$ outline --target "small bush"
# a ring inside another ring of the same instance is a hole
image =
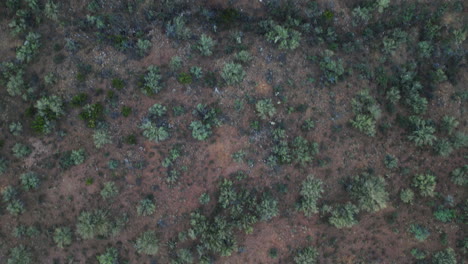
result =
[[[318,253],[318,251],[313,247],[307,247],[302,249],[295,255],[294,260],[295,264],[313,264],[317,263]]]
[[[86,159],[86,154],[84,149],[77,149],[79,150],[74,150],[65,152],[60,159],[59,163],[60,165],[63,169],[67,169],[73,166],[79,165],[83,163]]]
[[[13,200],[16,196],[17,195],[17,191],[11,186],[7,186],[1,191],[2,197],[4,202],[9,202]]]
[[[156,126],[155,124],[149,121],[145,121],[140,127],[143,131],[143,136],[144,136],[150,140],[155,142],[159,142],[167,140],[170,136],[170,135],[167,128],[161,126],[161,127]]]
[[[21,184],[23,185],[23,189],[27,191],[38,188],[40,181],[37,174],[33,172],[28,172],[20,175]]]
[[[411,232],[418,241],[423,241],[427,239],[427,238],[430,234],[429,230],[423,226],[418,224],[411,224],[410,227],[409,231]]]
[[[204,125],[202,122],[197,120],[198,121],[192,121],[190,125],[190,129],[192,130],[192,137],[196,139],[202,141],[206,139],[212,134],[211,127],[209,124]]]
[[[155,104],[149,108],[148,111],[150,115],[150,116],[161,117],[166,114],[167,110],[168,109],[164,106],[159,104]]]
[[[201,79],[203,75],[203,71],[201,67],[195,66],[194,66],[190,68],[190,73],[194,78],[198,80],[199,79]]]
[[[177,71],[181,69],[183,65],[183,61],[181,57],[179,56],[176,56],[172,57],[170,62],[169,63],[169,68],[173,71]]]
[[[150,96],[156,94],[160,92],[162,88],[162,75],[161,75],[159,67],[155,66],[149,66],[146,74],[144,77],[143,87],[142,88],[142,92],[146,95]]]
[[[202,34],[198,43],[196,47],[199,52],[204,56],[211,56],[213,53],[213,49],[216,44],[216,41],[215,41],[210,37],[204,34]]]
[[[280,49],[284,49],[293,50],[300,46],[301,34],[299,31],[283,26],[277,24],[271,20],[263,21],[261,24],[262,27],[266,28],[267,31],[265,35],[268,41],[272,43],[277,44]]]
[[[67,246],[71,245],[72,241],[72,231],[67,227],[59,227],[55,229],[53,237],[54,242],[56,243],[59,248],[63,248]]]
[[[433,197],[435,193],[434,191],[436,186],[436,177],[431,174],[427,173],[425,174],[418,174],[413,177],[413,181],[412,186],[418,189],[421,196],[426,197],[426,196]]]
[[[8,167],[8,161],[4,158],[0,157],[0,175],[6,172],[6,171]]]
[[[137,47],[138,51],[137,51],[139,56],[143,57],[148,54],[149,49],[153,46],[152,45],[151,41],[143,39],[138,39],[137,43]]]
[[[13,147],[12,149],[13,153],[14,156],[18,158],[24,158],[28,156],[32,153],[32,151],[30,147],[22,144],[20,143],[16,143]]]
[[[182,14],[179,16],[175,17],[173,20],[169,21],[166,25],[166,33],[169,37],[174,38],[181,40],[186,40],[184,39],[190,38],[189,37],[191,33],[190,29],[186,27],[186,24]]]
[[[208,204],[210,201],[210,195],[208,193],[204,193],[200,196],[199,201],[202,205]]]
[[[456,218],[456,212],[454,209],[442,208],[438,208],[434,213],[434,217],[438,220],[445,223],[451,222],[452,220]]]
[[[454,131],[459,125],[459,123],[454,117],[445,115],[447,116],[445,116],[443,117],[441,123],[441,130],[445,132],[450,135],[454,132]]]
[[[20,245],[11,249],[9,257],[7,261],[7,264],[28,264],[33,263],[33,257],[31,253],[24,245]]]
[[[127,117],[132,113],[132,108],[128,106],[122,106],[121,111],[122,116]]]
[[[92,239],[98,236],[102,236],[107,237],[111,234],[116,223],[112,222],[108,212],[103,210],[96,210],[92,211],[82,211],[78,217],[77,226],[76,224],[77,229],[77,233],[84,239]]]
[[[380,176],[375,176],[367,174],[363,174],[360,176],[355,176],[352,180],[350,184],[348,185],[348,189],[352,197],[357,200],[360,210],[364,210],[370,212],[376,212],[382,209],[386,208],[386,205],[389,199],[388,193],[385,188],[386,184],[384,179]]]
[[[139,201],[141,202],[138,203],[137,210],[138,215],[143,216],[148,216],[152,215],[155,211],[156,210],[156,206],[152,200],[148,198],[144,199]]]
[[[242,65],[234,63],[235,62],[230,62],[225,64],[222,71],[221,76],[228,85],[235,85],[241,83],[244,79],[246,75],[245,71],[243,69]]]
[[[384,163],[386,168],[390,169],[394,169],[398,167],[398,158],[390,154],[387,154],[384,159]]]
[[[80,93],[72,97],[71,102],[72,105],[76,107],[83,106],[84,106],[86,102],[87,102],[89,98],[87,94],[85,93]]]
[[[183,73],[185,72],[179,74],[177,79],[180,84],[191,84],[193,80],[192,81],[192,77],[191,74],[187,73]]]
[[[332,84],[337,83],[344,73],[344,69],[342,60],[340,59],[333,59],[334,54],[331,50],[326,50],[319,64],[319,66],[325,77],[325,81],[328,83]]]
[[[434,147],[434,150],[438,156],[439,155],[445,157],[449,156],[453,151],[452,143],[449,141],[445,139],[439,139],[435,141],[437,142],[436,143]]]
[[[21,123],[19,122],[13,122],[9,125],[9,129],[10,133],[14,135],[14,136],[18,136],[22,134],[21,133],[23,129],[23,127]]]
[[[112,78],[111,85],[112,87],[120,91],[121,90],[125,87],[125,83],[122,79],[118,78],[114,78],[113,80]]]
[[[437,138],[434,134],[435,132],[435,128],[427,123],[425,120],[412,118],[414,119],[410,119],[412,122],[415,128],[413,131],[408,137],[409,140],[414,142],[416,146],[420,147],[430,145],[428,146],[432,146],[434,142]]]
[[[26,36],[26,39],[23,45],[17,49],[16,53],[16,57],[20,62],[25,63],[29,63],[36,56],[41,45],[40,44],[40,37],[41,37],[39,33],[35,33],[31,32]]]
[[[455,184],[461,186],[467,186],[468,184],[468,165],[464,165],[463,167],[457,168],[452,171],[450,175],[451,177],[451,181]]]
[[[151,255],[155,255],[158,253],[159,247],[159,241],[154,231],[147,231],[143,233],[136,239],[134,246],[138,253],[141,254]]]
[[[11,214],[16,216],[22,214],[25,210],[23,202],[18,199],[14,199],[10,200],[7,206],[7,211]]]
[[[90,128],[94,128],[97,126],[98,120],[99,122],[102,118],[104,110],[103,106],[99,103],[94,103],[96,104],[88,104],[83,107],[83,111],[79,114],[79,116],[82,120],[86,121],[87,126]]]
[[[276,109],[273,104],[271,99],[264,99],[258,101],[255,106],[258,114],[260,118],[265,119],[270,118],[274,116],[276,112]]]
[[[340,205],[336,208],[332,209],[330,218],[329,219],[329,223],[334,226],[338,228],[349,228],[353,226],[359,222],[355,218],[359,211],[359,209],[354,205],[348,202],[349,203],[343,204],[345,205]]]
[[[414,199],[414,192],[410,189],[409,188],[402,190],[400,193],[400,197],[401,201],[408,204],[412,204]]]
[[[112,143],[111,136],[104,130],[96,130],[93,135],[93,139],[95,147],[99,149],[100,148],[107,144],[111,144]]]
[[[428,253],[426,251],[415,248],[414,247],[411,251],[411,255],[416,259],[419,260],[425,259],[427,257]]]
[[[98,256],[97,257],[99,264],[117,264],[119,263],[118,259],[118,253],[117,249],[110,247],[112,248],[107,248],[106,252],[105,253]]]
[[[266,193],[264,193],[262,197],[262,198],[261,202],[257,204],[256,209],[256,211],[258,215],[260,220],[264,221],[268,221],[272,218],[277,216],[279,212],[278,205],[278,201],[275,199],[270,195]]]
[[[300,193],[301,197],[298,206],[298,210],[304,212],[304,215],[308,217],[318,212],[317,200],[321,198],[324,191],[323,186],[322,188],[323,183],[320,179],[316,179],[311,175],[309,175],[306,180],[303,181]]]
[[[243,51],[238,52],[234,57],[234,60],[237,62],[244,64],[249,64],[252,59],[252,57],[248,51],[243,50]]]
[[[445,248],[447,249],[436,252],[433,256],[432,261],[433,264],[457,264],[456,255],[455,251],[451,248]]]
[[[119,191],[115,183],[113,182],[106,182],[103,187],[100,193],[101,197],[105,199],[108,199],[114,197],[118,195]]]

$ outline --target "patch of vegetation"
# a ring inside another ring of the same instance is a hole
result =
[[[148,216],[152,215],[155,211],[156,210],[156,206],[154,202],[150,199],[149,198],[145,198],[145,199],[140,200],[137,207],[137,211],[138,215],[143,216]]]
[[[428,197],[433,197],[435,194],[436,181],[436,177],[429,173],[425,173],[427,174],[418,174],[413,177],[413,181],[412,186],[418,189],[421,196],[425,197],[430,196]]]
[[[338,228],[349,228],[353,226],[358,223],[356,216],[357,215],[359,211],[358,207],[349,202],[345,204],[339,205],[331,210],[331,215],[329,218],[329,223],[334,226]]]
[[[300,46],[301,36],[300,32],[290,27],[283,26],[278,24],[272,20],[261,21],[260,25],[265,32],[266,39],[270,42],[278,45],[279,49],[283,49],[294,50]]]
[[[19,246],[12,248],[10,252],[9,257],[7,261],[7,264],[28,264],[33,263],[33,257],[31,251],[23,245],[19,245]]]
[[[105,253],[97,256],[97,261],[98,259],[99,264],[118,264],[119,262],[118,252],[116,248],[111,247],[106,249]]]
[[[261,119],[264,119],[271,118],[275,115],[276,111],[276,109],[271,99],[258,100],[255,106],[258,114]]]
[[[411,224],[410,227],[409,231],[411,232],[418,241],[422,241],[426,240],[430,233],[428,229],[422,225],[416,224]]]
[[[451,178],[451,181],[455,184],[461,186],[467,186],[468,184],[468,165],[464,165],[463,167],[457,168],[453,170],[450,174]]]
[[[22,184],[24,190],[28,191],[33,189],[37,189],[39,185],[40,181],[38,176],[36,173],[32,172],[28,172],[20,175],[21,184]]]
[[[62,169],[69,169],[70,167],[82,164],[86,159],[86,153],[84,149],[76,149],[78,150],[73,150],[65,152],[64,152],[60,158],[59,163]]]
[[[29,146],[21,144],[22,143],[17,143],[13,146],[12,151],[14,156],[18,158],[23,158],[27,157],[32,153],[32,149]]]
[[[205,34],[202,34],[196,47],[197,50],[204,56],[211,56],[213,53],[213,49],[216,44],[216,41],[215,41],[210,37]]]
[[[143,80],[142,92],[146,95],[150,96],[159,93],[162,89],[163,88],[162,83],[162,76],[159,67],[153,65],[148,67],[147,72],[144,77]]]
[[[101,190],[100,194],[102,198],[107,199],[112,198],[118,195],[119,194],[119,190],[115,183],[113,182],[106,182]]]
[[[318,253],[318,251],[313,247],[307,247],[298,251],[298,252],[294,258],[294,260],[295,264],[313,264],[317,263]]]
[[[373,97],[369,95],[369,90],[361,90],[351,102],[355,116],[355,118],[350,121],[352,126],[365,134],[369,136],[375,136],[376,132],[376,121],[381,117],[381,111],[379,106]]]
[[[244,79],[246,75],[246,73],[243,68],[241,64],[237,64],[233,62],[229,62],[224,65],[221,75],[221,76],[228,85],[233,85],[240,84]]]
[[[103,118],[104,107],[99,103],[95,103],[93,104],[88,104],[84,106],[82,111],[79,115],[80,118],[85,121],[88,127],[91,128],[96,128],[98,122],[102,120]]]
[[[59,227],[54,230],[53,239],[59,248],[64,248],[72,244],[72,232],[70,228],[66,227]]]
[[[151,255],[155,255],[158,253],[159,247],[159,241],[156,235],[155,231],[146,231],[141,234],[136,240],[134,246],[138,253],[141,254]]]
[[[371,212],[376,212],[382,209],[386,208],[386,205],[389,199],[389,195],[385,188],[386,184],[384,179],[380,176],[371,175],[367,173],[363,173],[363,174],[353,177],[351,181],[347,186],[347,189],[350,193],[353,198],[357,200],[357,203],[360,210]]]
[[[317,200],[321,198],[324,191],[323,187],[323,183],[320,179],[316,179],[311,175],[309,175],[306,180],[303,181],[300,193],[301,197],[298,206],[298,210],[304,212],[304,215],[308,217],[318,212]]]

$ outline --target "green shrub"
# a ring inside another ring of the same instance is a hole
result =
[[[4,202],[9,202],[13,200],[16,196],[17,195],[17,191],[11,186],[7,186],[1,191],[2,197]]]
[[[40,232],[35,226],[31,226],[19,225],[19,226],[14,228],[12,234],[14,237],[19,238],[25,237],[32,238],[36,237]]]
[[[72,105],[76,107],[82,106],[86,105],[85,104],[89,98],[87,94],[85,93],[80,93],[72,97],[71,102]]]
[[[313,247],[307,247],[298,251],[298,252],[294,258],[294,260],[295,264],[313,264],[317,263],[318,253],[318,251]]]
[[[72,232],[70,228],[66,227],[59,227],[54,230],[54,232],[53,239],[59,248],[63,248],[68,246],[71,245],[72,241]]]
[[[418,189],[421,196],[426,197],[426,196],[433,197],[435,193],[434,191],[436,186],[436,177],[431,174],[427,173],[425,174],[418,174],[413,177],[413,181],[412,186]]]
[[[144,136],[150,140],[155,142],[159,142],[167,140],[170,136],[170,135],[167,128],[161,126],[161,127],[156,126],[155,124],[149,121],[145,121],[140,127],[140,129],[143,129],[143,136]]]
[[[18,199],[14,199],[16,198],[10,200],[7,206],[7,211],[11,214],[16,216],[17,215],[22,214],[25,210],[23,202]]]
[[[268,41],[272,43],[277,44],[280,49],[286,49],[293,50],[299,47],[301,38],[301,33],[297,30],[276,24],[273,20],[270,20],[261,22],[261,26],[267,31],[265,35]]]
[[[460,132],[457,132],[453,137],[451,140],[452,142],[452,146],[456,149],[462,148],[464,147],[468,147],[468,135],[464,133]]]
[[[16,143],[13,147],[12,149],[13,153],[14,156],[18,158],[24,158],[28,156],[32,153],[32,151],[30,147],[22,144],[20,143]]]
[[[121,111],[121,113],[124,117],[128,117],[132,112],[132,108],[128,106],[122,106]]]
[[[156,235],[155,231],[147,231],[143,233],[136,239],[134,246],[138,253],[141,254],[151,255],[155,255],[158,253],[159,247],[159,241]]]
[[[183,65],[183,61],[181,57],[179,56],[174,56],[173,58],[172,56],[170,63],[169,61],[169,66],[172,71],[177,71],[181,69]]]
[[[436,252],[433,256],[432,260],[432,264],[457,264],[456,255],[455,251],[451,248],[445,248],[447,249]]]
[[[249,64],[252,59],[252,57],[248,51],[243,50],[234,55],[234,60],[237,62],[244,64]]]
[[[194,138],[201,141],[206,139],[212,134],[211,127],[209,124],[204,124],[200,121],[196,120],[198,121],[192,121],[190,125],[190,129],[192,130],[192,134],[193,138]]]
[[[102,119],[104,110],[103,106],[99,103],[94,103],[96,104],[88,104],[84,106],[82,111],[79,115],[79,116],[82,120],[86,121],[88,127],[90,128],[94,128],[96,127],[98,122]]]
[[[120,164],[121,163],[117,160],[111,159],[110,161],[109,159],[108,165],[109,169],[114,170],[118,168]]]
[[[8,161],[4,158],[0,157],[0,175],[6,172],[6,171],[8,167]]]
[[[436,140],[436,143],[434,147],[434,150],[437,154],[438,155],[445,157],[449,156],[453,151],[452,143],[446,139],[440,139]]]
[[[159,67],[153,65],[148,67],[147,72],[144,77],[142,91],[144,94],[150,96],[156,94],[160,92],[162,88],[162,75],[161,75]]]
[[[98,256],[97,257],[99,264],[119,264],[118,252],[116,248],[110,247],[112,248],[107,248],[105,253]]]
[[[86,159],[86,154],[84,149],[77,149],[79,150],[74,150],[65,152],[62,156],[59,161],[60,166],[64,169],[67,169],[73,166],[79,165],[83,163]]]
[[[167,110],[168,109],[164,106],[159,104],[155,104],[149,108],[148,111],[151,117],[152,116],[161,117],[166,114]]]
[[[137,208],[137,211],[138,215],[143,216],[148,216],[152,215],[155,211],[156,210],[156,206],[154,202],[151,199],[147,198],[139,201]]]
[[[384,179],[380,176],[375,176],[365,173],[361,175],[353,177],[348,189],[352,197],[357,200],[358,205],[360,209],[365,211],[372,212],[376,212],[382,209],[386,208],[386,205],[389,199],[387,191],[385,189],[386,184]]]
[[[348,202],[349,203],[344,204],[332,209],[330,218],[329,219],[329,223],[334,226],[338,228],[349,228],[358,223],[358,222],[355,218],[359,211],[358,207]]]
[[[113,223],[108,212],[103,210],[96,210],[92,211],[82,211],[78,217],[77,226],[77,233],[84,239],[92,239],[98,236],[102,236],[106,237],[110,235],[112,231],[113,227]]]
[[[387,154],[384,159],[384,163],[386,168],[390,169],[394,169],[398,167],[398,158],[390,154]]]
[[[183,15],[179,15],[172,20],[167,23],[166,26],[166,33],[169,37],[174,38],[181,40],[184,40],[190,37],[191,32],[189,28],[186,27],[186,24]]]
[[[24,72],[21,68],[15,71],[17,72],[11,74],[8,78],[7,84],[6,85],[8,94],[11,96],[17,96],[21,95],[25,96],[24,92],[26,92],[26,85],[24,79]]]
[[[351,125],[358,130],[363,133],[369,136],[375,136],[376,132],[376,123],[374,119],[371,117],[372,116],[359,114],[359,115],[354,116],[356,117],[350,121]]]
[[[108,199],[114,197],[118,195],[119,191],[115,183],[113,182],[106,182],[103,187],[100,193],[101,197],[105,199]]]
[[[199,201],[202,205],[208,204],[210,201],[210,195],[208,193],[204,193],[200,196]]]
[[[39,39],[40,41],[41,34],[37,33],[30,32],[26,37],[26,39],[23,45],[17,49],[16,54],[16,59],[22,63],[29,63],[36,56],[41,45]]]
[[[54,95],[50,96],[45,96],[41,98],[36,102],[35,106],[37,110],[39,115],[48,119],[49,120],[55,120],[64,115],[65,114],[64,109],[64,105],[62,99],[57,96]]]
[[[413,131],[408,137],[409,140],[414,142],[418,147],[425,146],[427,145],[432,146],[434,142],[437,138],[434,134],[435,132],[435,128],[427,123],[425,120],[412,118],[411,120],[415,128]]]
[[[242,65],[234,63],[235,62],[230,62],[225,64],[222,71],[221,76],[228,85],[235,85],[241,83],[244,79],[246,75],[246,73],[243,69]]]
[[[434,213],[434,217],[438,220],[445,223],[451,222],[452,220],[456,218],[456,212],[454,209],[442,208],[438,208]]]
[[[185,72],[179,74],[177,79],[180,84],[191,84],[193,80],[192,81],[192,77],[191,74],[187,73],[183,73]]]
[[[459,125],[459,121],[456,120],[453,116],[449,116],[445,115],[442,119],[441,124],[441,130],[451,135],[454,131]]]
[[[204,34],[202,34],[199,41],[198,42],[196,49],[204,56],[209,56],[213,54],[213,52],[212,50],[216,44],[216,41],[215,41],[210,37]]]
[[[260,118],[264,119],[271,118],[276,114],[276,109],[271,99],[258,100],[255,106],[258,114]]]
[[[400,193],[400,197],[401,201],[408,204],[412,204],[414,199],[414,193],[411,189],[407,188],[408,189],[403,189]]]
[[[122,79],[118,78],[114,78],[113,80],[112,78],[111,85],[112,87],[120,91],[121,90],[125,87],[125,83]]]
[[[50,0],[48,1],[47,1],[44,7],[44,15],[49,19],[56,21],[58,20],[58,13],[59,15],[58,5]]]
[[[354,114],[356,114],[355,118],[351,122],[352,126],[369,136],[375,136],[376,130],[376,121],[381,117],[381,111],[379,106],[374,98],[369,94],[369,90],[365,89],[360,91],[353,99],[351,103],[352,105]]]
[[[427,238],[430,234],[429,230],[423,226],[418,224],[411,224],[410,227],[409,231],[411,232],[418,241],[423,241],[427,239]]]
[[[33,172],[28,172],[20,175],[21,184],[23,185],[23,189],[27,191],[38,188],[40,181],[37,174]]]
[[[11,132],[14,136],[18,136],[22,134],[21,133],[23,129],[22,124],[19,122],[12,122],[11,124],[10,122],[9,128],[10,134]]]
[[[426,251],[415,248],[411,249],[411,254],[415,259],[420,260],[425,259],[427,256],[428,255]]]
[[[309,175],[306,180],[303,181],[300,193],[301,197],[298,206],[298,210],[304,212],[304,215],[308,217],[318,212],[317,200],[321,198],[324,191],[323,187],[323,183],[320,179],[315,179],[313,175]]]
[[[340,59],[333,59],[334,54],[333,52],[329,50],[325,50],[322,59],[319,64],[319,66],[322,72],[325,77],[325,81],[328,83],[333,84],[338,82],[341,77],[344,73],[344,69],[342,60]]]
[[[11,249],[9,257],[7,261],[7,264],[28,264],[33,263],[33,257],[30,251],[24,245],[20,245]]]
[[[201,79],[203,75],[203,73],[202,68],[197,66],[194,66],[190,68],[190,72],[192,76],[196,79]]]
[[[111,137],[106,130],[96,130],[93,135],[93,140],[95,147],[99,149],[100,148],[107,144],[111,144],[112,142]]]
[[[464,165],[463,167],[457,168],[452,171],[450,175],[451,177],[451,181],[455,184],[461,186],[467,186],[468,184],[468,165]]]
[[[256,209],[258,215],[260,220],[264,221],[268,221],[272,218],[277,216],[279,212],[278,205],[278,201],[271,196],[270,194],[264,193],[260,202],[260,203],[257,204]]]
[[[151,41],[143,39],[138,39],[137,43],[137,47],[138,51],[137,50],[138,55],[142,57],[148,54],[149,49],[153,46],[152,45]]]

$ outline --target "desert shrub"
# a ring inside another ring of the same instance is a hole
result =
[[[138,55],[142,57],[148,54],[149,49],[152,47],[152,44],[150,40],[142,39],[138,39],[137,44],[137,51]]]
[[[6,186],[1,192],[3,201],[5,202],[9,202],[13,200],[16,196],[17,195],[17,191],[11,186]]]
[[[241,83],[244,79],[246,75],[246,73],[243,69],[242,65],[234,63],[235,62],[230,62],[225,64],[222,71],[221,76],[228,85],[233,85]]]
[[[322,59],[319,63],[319,66],[324,76],[327,83],[333,84],[338,82],[341,77],[344,73],[344,69],[342,60],[340,59],[333,59],[334,55],[333,51],[329,50],[325,50],[324,55],[323,53]]]
[[[162,75],[161,75],[159,67],[153,65],[148,67],[147,72],[143,78],[143,83],[142,92],[146,95],[150,96],[156,94],[160,92],[162,88]]]
[[[449,156],[453,151],[452,143],[446,139],[440,139],[436,140],[436,143],[434,147],[434,150],[437,154],[438,155],[445,157]]]
[[[53,126],[51,122],[55,121],[60,117],[64,115],[64,106],[63,102],[60,97],[54,95],[52,96],[45,96],[41,98],[36,102],[35,106],[37,110],[37,115],[34,124],[33,122],[33,127],[36,131],[46,133],[50,133]]]
[[[272,43],[277,44],[280,49],[286,49],[293,50],[299,47],[301,38],[301,33],[298,31],[288,27],[276,24],[273,20],[261,21],[260,26],[263,27],[266,32],[265,36],[268,41]]]
[[[394,169],[398,167],[398,158],[390,154],[387,154],[384,159],[384,163],[386,168],[390,169]]]
[[[137,211],[138,215],[143,216],[148,216],[152,215],[155,211],[156,210],[156,206],[154,202],[150,199],[149,198],[145,198],[145,199],[140,200],[137,207]]]
[[[9,257],[7,261],[7,264],[28,264],[33,263],[32,256],[32,255],[29,249],[27,249],[24,245],[20,245],[11,249]]]
[[[74,150],[65,152],[61,157],[59,161],[60,166],[64,169],[67,169],[73,166],[79,165],[83,163],[86,159],[86,154],[84,149],[77,149],[79,150]]]
[[[439,251],[434,254],[432,258],[432,264],[455,264],[457,263],[455,251],[451,248],[446,248],[446,249]]]
[[[23,202],[18,199],[15,198],[10,200],[7,206],[7,211],[11,214],[16,216],[17,215],[21,214],[25,211],[24,204]]]
[[[107,248],[105,253],[97,256],[97,261],[98,259],[99,264],[119,264],[118,252],[116,248],[110,247],[111,248]]]
[[[201,194],[201,195],[199,199],[199,202],[203,205],[207,204],[209,203],[211,199],[210,200],[210,195],[208,193],[205,193]]]
[[[277,216],[279,212],[278,205],[278,201],[273,197],[269,194],[265,192],[262,197],[261,201],[257,204],[256,209],[258,215],[260,220],[264,221],[268,221],[272,218]]]
[[[301,196],[299,202],[298,206],[298,210],[304,212],[304,215],[308,217],[318,212],[317,200],[321,198],[324,191],[323,187],[323,183],[320,179],[315,179],[313,175],[309,175],[306,180],[303,181],[300,193]]]
[[[305,131],[311,131],[314,127],[315,129],[315,123],[312,119],[309,119],[305,120],[301,126],[301,129]]]
[[[107,144],[111,144],[112,143],[112,139],[108,132],[104,130],[96,130],[93,135],[93,140],[95,147],[99,149],[100,148]]]
[[[118,234],[128,220],[128,219],[125,215],[120,218],[111,217],[107,211],[103,210],[96,210],[92,211],[82,211],[78,217],[77,226],[77,233],[84,239],[92,239],[98,236],[107,237],[111,235],[114,236]]]
[[[24,70],[20,69],[18,69],[13,73],[11,73],[9,77],[6,85],[8,94],[11,96],[16,96],[23,95],[23,98],[25,98],[25,94],[24,93],[26,89],[26,85],[24,79]]]
[[[122,106],[121,111],[122,116],[126,117],[130,116],[130,115],[132,112],[132,108],[128,106]]]
[[[49,0],[50,1],[47,1],[44,7],[44,15],[49,19],[56,21],[58,20],[58,13],[59,15],[58,5],[55,3]]]
[[[179,249],[176,254],[176,261],[174,262],[184,264],[189,264],[193,263],[193,257],[191,251],[188,249]]]
[[[431,42],[427,41],[422,41],[418,43],[418,48],[419,56],[422,58],[427,58],[431,57],[432,53],[434,49],[434,47]]]
[[[434,191],[436,186],[436,176],[433,175],[429,173],[425,173],[427,174],[418,174],[413,177],[413,181],[412,186],[418,189],[421,196],[426,197],[426,196],[433,197],[435,193]]]
[[[434,134],[435,132],[435,128],[427,123],[424,119],[414,118],[410,117],[410,121],[414,127],[414,129],[410,135],[408,137],[409,140],[414,142],[416,146],[421,147],[421,146],[425,146],[427,145],[432,146],[434,142],[437,138]]]
[[[371,212],[376,212],[382,209],[386,208],[386,205],[389,199],[388,193],[385,189],[386,184],[384,179],[380,176],[376,176],[365,173],[361,174],[363,175],[353,177],[350,183],[347,188],[353,198],[356,199],[360,210]]]
[[[83,106],[84,106],[87,101],[88,101],[89,97],[86,93],[79,93],[72,97],[71,102],[70,100],[71,105],[76,107]]]
[[[179,146],[174,146],[169,152],[168,156],[164,158],[163,163],[162,161],[162,166],[166,168],[172,166],[177,159],[181,156],[181,151]]]
[[[451,177],[451,181],[455,184],[461,186],[467,186],[468,184],[468,165],[464,165],[463,167],[457,168],[452,171],[450,175]]]
[[[329,219],[329,223],[334,226],[338,228],[348,228],[358,223],[356,219],[356,215],[357,215],[359,211],[358,207],[357,207],[351,203],[347,202],[349,203],[344,204],[332,209],[331,211],[331,215]]]
[[[190,29],[186,26],[186,23],[183,17],[183,15],[179,15],[170,21],[166,24],[166,33],[169,37],[174,38],[181,40],[186,40],[184,39],[190,38],[189,37],[191,33]]]
[[[196,79],[201,79],[203,75],[203,71],[201,67],[195,66],[194,66],[190,68],[190,74]]]
[[[144,136],[150,140],[155,142],[159,142],[167,140],[170,136],[168,129],[166,127],[160,126],[155,125],[154,123],[150,121],[145,121],[140,127],[143,131],[143,136]]]
[[[177,71],[181,69],[183,65],[183,61],[181,57],[179,56],[173,56],[170,61],[169,64],[169,68],[173,71]]]
[[[422,225],[416,224],[411,224],[409,230],[409,232],[413,234],[414,236],[418,241],[422,241],[426,240],[430,233],[428,229]]]
[[[371,116],[359,114],[355,116],[355,118],[350,121],[351,125],[358,130],[369,136],[375,136],[376,132],[376,122]]]
[[[168,109],[164,106],[159,104],[155,104],[149,108],[148,111],[150,115],[150,116],[161,117],[166,114],[167,110]]]
[[[456,212],[454,209],[442,208],[438,208],[438,209],[434,211],[434,217],[438,220],[445,223],[451,222],[452,220],[456,218]]]
[[[188,73],[183,72],[178,75],[177,79],[180,84],[191,84],[193,80],[192,77],[192,75]]]
[[[31,148],[29,146],[21,144],[22,143],[16,143],[13,147],[12,149],[13,153],[14,156],[18,158],[24,158],[30,155],[32,152]]]
[[[403,189],[400,193],[400,197],[401,201],[408,204],[412,204],[412,203],[414,199],[414,193],[411,189],[407,188],[408,189]]]
[[[456,149],[462,148],[468,146],[468,135],[462,132],[458,132],[452,137],[451,142],[452,140],[452,146]]]
[[[234,59],[237,62],[244,64],[249,64],[252,59],[252,57],[248,51],[243,50],[235,54]]]
[[[274,116],[276,112],[276,109],[271,99],[258,100],[255,106],[258,114],[260,118],[265,119],[270,118]]]
[[[214,46],[216,45],[216,41],[215,41],[210,37],[204,34],[202,34],[199,40],[197,46],[196,44],[196,49],[204,56],[208,56],[212,55]]]
[[[108,199],[114,197],[118,195],[119,191],[115,183],[113,182],[106,182],[103,187],[100,193],[101,197],[105,199]]]
[[[353,108],[353,111],[356,116],[352,121],[351,119],[351,125],[360,131],[370,136],[375,136],[376,130],[376,121],[381,117],[381,111],[379,106],[374,98],[369,94],[369,90],[366,89],[359,92],[353,99],[351,103]]]
[[[190,125],[190,129],[192,130],[192,134],[193,138],[194,138],[201,141],[206,139],[212,134],[211,127],[209,124],[204,124],[200,121],[196,120],[197,121],[192,121]]]
[[[15,227],[12,232],[12,235],[17,238],[27,237],[32,238],[37,236],[41,232],[34,226],[30,226],[20,225],[16,227]]]
[[[294,258],[294,260],[295,264],[313,264],[317,263],[318,253],[318,251],[313,247],[307,247],[298,251],[298,252]]]
[[[138,253],[141,254],[151,255],[155,255],[158,253],[159,247],[159,241],[156,235],[155,231],[147,231],[143,233],[136,239],[134,246]]]
[[[84,106],[82,111],[79,115],[80,118],[85,121],[88,127],[91,128],[96,128],[98,121],[102,120],[104,109],[101,103],[96,103],[94,104],[88,104]]]
[[[36,56],[41,45],[40,44],[40,37],[41,37],[39,33],[35,33],[31,32],[26,36],[26,39],[23,45],[17,49],[16,54],[16,56],[17,60],[23,63],[28,63]]]
[[[386,94],[386,98],[390,103],[394,105],[398,103],[399,102],[401,98],[401,94],[399,89],[395,87],[391,87],[387,92]]]
[[[6,172],[6,171],[8,167],[8,161],[4,158],[0,157],[0,175]]]
[[[28,191],[33,189],[37,189],[39,185],[40,181],[37,174],[33,172],[28,172],[20,175],[21,184],[22,184],[24,190]]]
[[[21,133],[23,129],[22,124],[19,122],[12,122],[11,124],[10,122],[9,129],[10,133],[14,135],[15,136],[19,136]]]
[[[427,257],[428,253],[426,251],[415,248],[414,248],[410,250],[411,254],[415,259],[420,260],[425,259]]]
[[[445,115],[442,119],[440,127],[441,127],[441,130],[449,134],[449,135],[453,133],[455,129],[459,126],[459,121],[456,120],[453,116],[449,116]]]
[[[66,227],[57,227],[59,228],[55,228],[53,236],[54,243],[55,242],[59,248],[63,248],[67,246],[71,245],[72,241],[72,232],[70,228]]]

